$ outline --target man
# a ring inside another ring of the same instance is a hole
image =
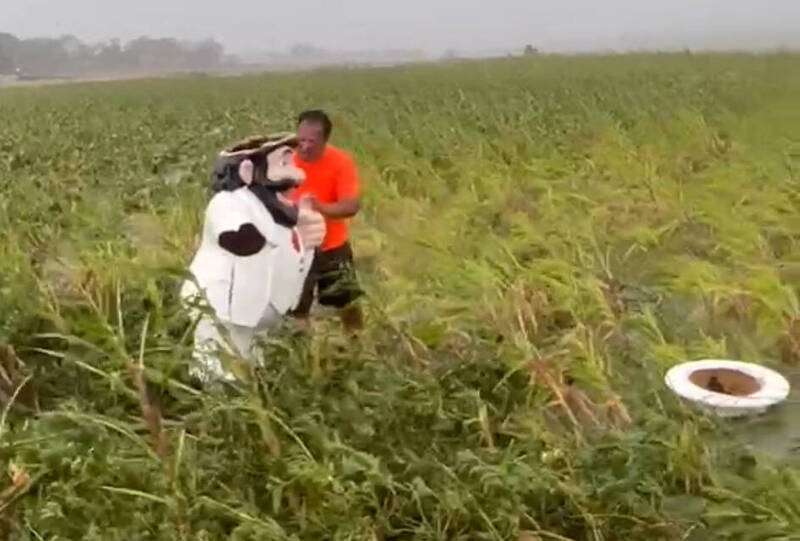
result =
[[[353,263],[353,252],[348,238],[349,220],[360,211],[359,193],[360,183],[354,162],[346,152],[328,143],[332,129],[332,123],[325,112],[318,110],[304,111],[298,116],[297,133],[298,144],[294,157],[294,164],[304,171],[306,179],[291,195],[293,201],[309,205],[325,218],[326,233],[321,246],[317,250],[300,301],[292,314],[307,325],[316,287],[318,291],[318,302],[324,306],[337,307],[345,331],[351,334],[363,327],[363,318],[360,307],[354,302],[363,294],[358,284]]]

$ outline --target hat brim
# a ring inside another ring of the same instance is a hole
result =
[[[277,148],[284,146],[296,147],[298,143],[296,135],[292,133],[285,132],[263,136],[254,136],[239,142],[220,152],[220,158],[233,158],[265,155]]]

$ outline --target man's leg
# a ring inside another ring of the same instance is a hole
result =
[[[349,243],[325,253],[319,276],[319,302],[323,305],[336,307],[345,332],[353,336],[363,328],[363,313],[357,301],[363,294],[358,283],[352,250]]]
[[[356,336],[359,331],[363,329],[364,324],[363,319],[363,313],[360,305],[355,302],[354,303],[340,309],[340,318],[345,332],[354,337]]]

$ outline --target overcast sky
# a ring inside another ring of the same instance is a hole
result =
[[[0,29],[24,37],[56,36],[71,33],[83,41],[96,42],[118,37],[125,41],[140,36],[192,39],[215,38],[233,53],[285,49],[298,41],[335,49],[360,49],[417,48],[435,52],[452,47],[464,51],[521,47],[528,43],[550,49],[608,48],[634,44],[675,47],[738,46],[773,47],[800,37],[800,0],[349,0],[125,0],[0,0]]]

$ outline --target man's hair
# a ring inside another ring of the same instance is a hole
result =
[[[309,110],[301,112],[298,118],[298,125],[304,121],[308,122],[317,123],[321,125],[323,129],[323,134],[326,141],[328,140],[332,131],[332,124],[330,119],[324,111],[320,110]]]

